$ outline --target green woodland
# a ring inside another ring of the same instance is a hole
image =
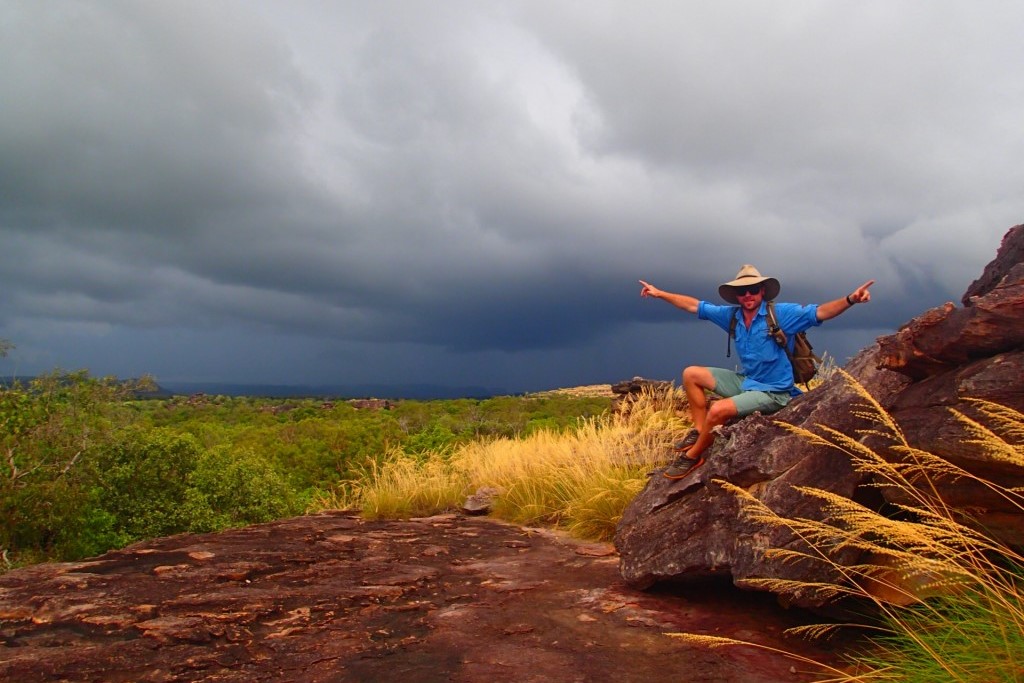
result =
[[[136,396],[151,383],[92,377],[86,372],[57,373],[0,388],[0,548],[4,569],[42,560],[70,560],[98,554],[139,540],[182,532],[204,532],[276,519],[315,510],[344,498],[346,489],[398,453],[409,459],[436,457],[474,440],[525,436],[540,430],[560,431],[572,428],[579,420],[606,412],[610,399],[560,395],[499,397],[482,400],[397,401],[387,410],[358,409],[348,401],[202,396],[139,400]]]

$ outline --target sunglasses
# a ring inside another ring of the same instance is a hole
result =
[[[737,287],[736,290],[736,295],[741,296],[750,294],[751,295],[756,295],[762,291],[762,285],[749,285],[751,286]]]

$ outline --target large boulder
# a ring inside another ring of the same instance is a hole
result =
[[[885,502],[901,503],[899,490],[871,486],[870,476],[856,470],[846,455],[784,425],[814,432],[821,424],[854,437],[885,456],[886,443],[872,435],[870,417],[862,410],[864,389],[894,419],[910,445],[934,453],[977,475],[993,478],[1008,487],[1024,485],[1024,467],[973,446],[957,413],[977,415],[976,399],[985,399],[1024,412],[1024,228],[1023,224],[1008,231],[996,257],[964,295],[962,308],[951,303],[926,312],[855,356],[841,372],[771,416],[754,415],[725,428],[708,455],[708,463],[684,480],[668,480],[657,472],[625,511],[615,537],[623,579],[635,587],[708,576],[728,576],[739,586],[750,586],[749,579],[792,579],[773,588],[784,603],[817,608],[827,602],[822,593],[806,586],[837,579],[835,568],[827,563],[785,561],[765,550],[802,547],[802,542],[788,529],[757,524],[741,513],[736,495],[713,482],[721,479],[736,485],[784,517],[823,520],[821,504],[797,492],[794,487],[822,488],[879,509]],[[1024,546],[1024,520],[1018,508],[967,478],[938,480],[938,493],[953,506],[971,510],[973,520],[1008,543]],[[865,561],[853,549],[834,558],[842,563]]]

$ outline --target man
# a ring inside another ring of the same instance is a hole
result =
[[[802,393],[794,385],[791,363],[786,352],[769,333],[766,302],[774,300],[782,289],[777,279],[762,276],[753,265],[743,265],[735,279],[719,286],[719,295],[731,305],[716,305],[690,296],[663,291],[642,280],[641,296],[662,299],[705,320],[709,320],[728,332],[733,316],[738,316],[735,332],[735,345],[742,369],[741,373],[713,367],[689,366],[683,372],[682,377],[694,428],[674,449],[681,455],[663,474],[669,479],[681,479],[704,463],[704,454],[715,439],[714,429],[734,418],[757,412],[768,414],[783,408],[793,397]],[[870,301],[869,287],[875,283],[870,280],[846,296],[820,305],[774,304],[778,324],[791,344],[795,334],[835,317],[857,304]],[[708,407],[705,390],[723,397]]]

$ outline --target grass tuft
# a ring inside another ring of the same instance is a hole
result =
[[[466,484],[451,466],[442,459],[419,460],[394,450],[380,462],[371,461],[367,474],[360,483],[354,483],[348,492],[349,499],[342,503],[336,503],[337,507],[359,507],[366,517],[373,519],[426,516],[451,507],[461,500]]]

